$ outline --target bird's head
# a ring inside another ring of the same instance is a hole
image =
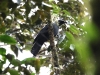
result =
[[[68,23],[66,21],[62,20],[58,20],[59,27],[60,26],[63,24]]]

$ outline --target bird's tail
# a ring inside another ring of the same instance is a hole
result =
[[[40,43],[35,42],[31,50],[31,52],[35,57],[37,55],[40,49],[43,44],[38,44]]]

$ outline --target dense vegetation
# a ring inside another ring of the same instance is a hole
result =
[[[90,7],[90,2],[86,1],[81,2],[78,0],[67,0],[69,1],[65,2],[62,0],[58,0],[58,3],[53,0],[17,0],[17,2],[13,2],[12,0],[1,0],[0,3],[0,58],[1,56],[0,63],[0,74],[2,74],[6,75],[9,73],[12,75],[22,75],[20,74],[29,75],[34,75],[39,74],[39,71],[41,67],[46,66],[50,68],[51,69],[50,74],[51,75],[55,73],[58,75],[57,73],[60,73],[60,75],[98,75],[100,74],[99,70],[100,66],[99,64],[100,60],[99,58],[100,52],[99,48],[100,50],[99,44],[100,46],[99,34],[100,36],[99,29],[99,13],[99,0],[95,1],[96,0],[91,0],[91,5]],[[52,56],[52,48],[50,51],[50,49],[45,42],[45,46],[41,48],[41,50],[38,54],[37,58],[33,57],[30,58],[28,57],[22,60],[17,59],[19,49],[21,51],[26,50],[30,51],[32,46],[32,42],[33,42],[36,35],[48,22],[57,22],[58,18],[66,21],[68,23],[64,25],[59,29],[63,29],[59,32],[60,37],[56,39],[57,43],[54,47],[55,47],[59,61],[52,60],[54,56],[53,54]],[[10,53],[9,54],[5,53],[7,52],[6,45],[10,45],[11,50],[15,53],[16,56]],[[57,72],[54,71],[56,71],[54,65],[53,67],[54,62],[57,62],[59,66]],[[10,64],[6,67],[4,67],[5,64],[7,60],[8,60]],[[48,52],[48,55],[45,54],[45,52]],[[30,65],[31,69],[27,67]],[[35,68],[35,72],[33,72],[34,67]],[[66,37],[62,39],[62,36]],[[48,66],[51,64],[51,67]],[[45,58],[42,57],[46,56],[45,57]],[[98,9],[94,9],[97,8],[98,8]]]

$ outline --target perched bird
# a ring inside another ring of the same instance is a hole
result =
[[[48,32],[48,29],[49,28],[47,24],[42,30],[40,30],[40,32],[38,34],[35,39],[34,39],[33,46],[31,50],[31,52],[33,55],[36,56],[38,53],[43,44],[44,44],[44,42],[45,42],[49,40],[49,32]],[[58,20],[58,25],[55,23],[52,24],[53,26],[54,37],[58,34],[59,27],[60,25],[62,25],[62,24],[66,23],[65,21],[62,20]],[[59,25],[59,26],[58,26]]]

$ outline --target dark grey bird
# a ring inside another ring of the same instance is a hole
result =
[[[42,30],[41,29],[37,36],[36,36],[36,38],[34,39],[33,46],[31,50],[31,53],[35,56],[37,55],[40,49],[44,43],[45,42],[49,40],[49,32],[48,32],[48,29],[49,28],[47,24]],[[57,25],[57,23],[54,23],[52,24],[53,25],[54,38],[58,34],[59,27],[61,25],[67,22],[64,21],[63,20],[58,20],[58,25]],[[59,25],[59,26],[58,25]]]

